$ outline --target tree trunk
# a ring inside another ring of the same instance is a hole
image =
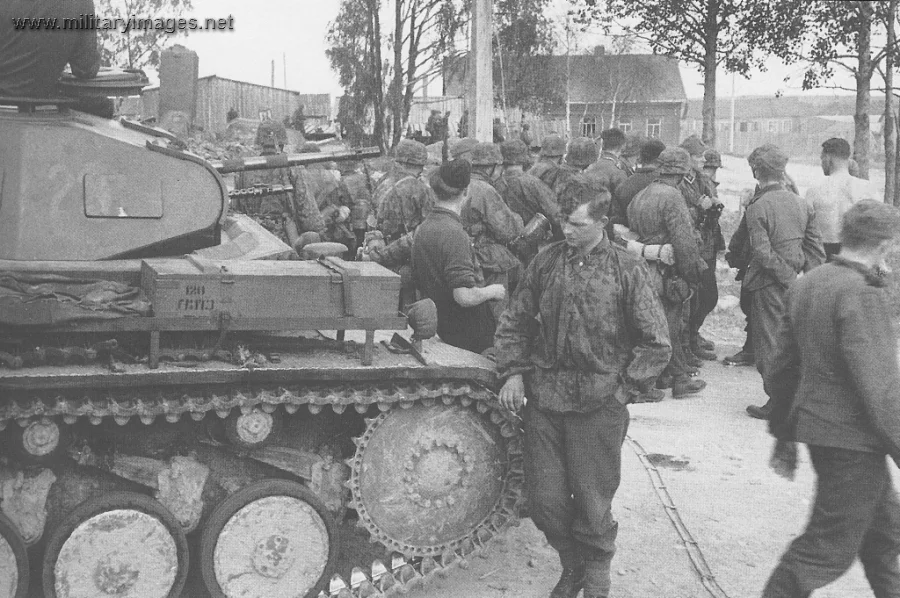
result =
[[[402,100],[401,96],[403,92],[403,61],[402,57],[403,43],[403,19],[402,14],[403,0],[396,0],[395,5],[394,57],[394,76],[391,91],[390,105],[392,113],[392,147],[396,146],[402,136]]]
[[[859,167],[860,178],[869,179],[870,133],[870,125],[869,112],[871,100],[870,86],[873,70],[871,55],[871,22],[874,15],[874,11],[871,1],[863,1],[858,3],[857,8],[859,12],[859,23],[857,48],[858,64],[856,75],[856,104],[854,117],[855,127],[854,150],[854,157]]]
[[[422,27],[417,24],[417,12],[416,5],[412,4],[410,11],[409,28],[410,32],[409,37],[409,48],[407,60],[407,69],[401,107],[401,120],[404,130],[408,127],[409,116],[414,95],[414,89],[416,73],[416,64],[419,54],[419,42],[421,39],[421,32],[416,29]]]
[[[716,143],[716,85],[717,53],[719,5],[719,0],[708,0],[705,22],[705,31],[704,78],[704,94],[702,111],[703,123],[702,139],[706,144],[714,147]]]
[[[385,151],[385,125],[384,94],[382,78],[381,32],[380,23],[380,4],[378,0],[368,0],[371,24],[369,43],[371,47],[372,61],[370,77],[371,84],[374,91],[374,116],[373,135],[380,149]]]
[[[896,44],[896,35],[895,22],[897,10],[898,0],[890,0],[888,14],[887,33],[888,37],[885,70],[885,109],[883,123],[885,162],[885,189],[884,202],[894,205],[898,205],[898,199],[896,191],[896,168],[897,134],[893,106],[893,72],[895,60],[894,48]]]

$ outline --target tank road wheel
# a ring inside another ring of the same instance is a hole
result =
[[[299,483],[284,480],[269,479],[251,484],[226,498],[212,513],[201,538],[200,561],[202,575],[207,589],[214,598],[302,598],[314,596],[330,576],[337,553],[337,540],[333,522],[324,505],[311,491]]]
[[[157,501],[141,494],[130,492],[116,492],[88,499],[79,505],[50,535],[43,563],[44,595],[48,598],[74,598],[112,596],[124,598],[178,598],[184,585],[188,570],[188,546],[184,532],[175,517]]]
[[[483,414],[458,404],[449,406],[416,404],[407,409],[393,409],[368,422],[367,430],[357,441],[357,451],[351,462],[351,487],[353,503],[361,522],[377,540],[389,548],[407,556],[437,556],[464,546],[485,538],[477,532],[500,506],[508,467],[506,444],[497,427]]]
[[[0,598],[27,598],[29,582],[29,568],[27,552],[25,542],[11,522],[0,513]]]

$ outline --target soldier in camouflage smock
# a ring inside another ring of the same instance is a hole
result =
[[[532,221],[536,214],[541,214],[548,220],[557,240],[562,237],[559,225],[559,209],[555,195],[551,189],[539,179],[522,171],[529,158],[528,149],[522,140],[509,140],[500,145],[503,158],[503,172],[495,185],[498,192],[510,209],[521,217],[526,226]],[[525,267],[536,254],[541,244],[540,239],[528,243],[523,239],[515,242],[514,250]]]
[[[499,395],[500,404],[513,411],[521,408],[527,391],[528,402],[524,409],[526,487],[530,516],[559,555],[563,570],[551,597],[574,598],[583,589],[585,598],[609,597],[611,563],[615,551],[618,526],[610,508],[621,479],[621,451],[630,419],[626,405],[649,389],[668,361],[670,351],[665,317],[654,290],[645,262],[609,241],[605,233],[610,196],[598,181],[580,173],[568,188],[561,206],[566,241],[551,245],[536,256],[526,270],[495,335],[498,375],[506,381]]]
[[[403,235],[414,231],[434,204],[434,193],[428,185],[420,176],[427,161],[427,151],[424,145],[415,141],[405,139],[400,141],[395,150],[395,165],[389,174],[380,181],[374,193],[373,203],[377,212],[377,228],[383,232],[385,241],[389,243]]]
[[[270,187],[274,185],[292,186],[294,191],[272,194],[248,195],[237,197],[232,200],[231,207],[234,211],[247,214],[287,244],[291,245],[284,227],[285,220],[289,218],[293,220],[299,234],[306,232],[313,232],[322,235],[326,228],[313,196],[303,183],[303,168],[278,168],[269,170],[244,172],[236,177],[235,188],[239,190]],[[259,126],[262,133],[258,132],[262,147],[261,155],[265,156],[278,154],[279,143],[277,133],[270,130],[271,126],[264,122]]]
[[[479,143],[471,152],[472,175],[468,190],[468,195],[461,212],[461,220],[466,231],[473,240],[476,256],[484,273],[486,284],[503,284],[508,294],[510,286],[510,277],[517,277],[520,263],[508,246],[523,233],[524,225],[521,217],[509,208],[493,186],[503,160],[498,147],[491,143]],[[491,305],[497,320],[505,307],[505,302],[495,301]]]
[[[548,135],[543,138],[540,153],[540,160],[533,166],[529,170],[527,173],[539,179],[545,184],[553,190],[555,184],[557,175],[559,171],[561,163],[566,150],[566,142],[560,135]]]

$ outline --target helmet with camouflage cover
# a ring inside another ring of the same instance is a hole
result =
[[[428,159],[428,154],[425,145],[416,141],[408,139],[402,139],[394,149],[396,162],[419,166],[424,166]]]
[[[657,161],[659,165],[656,172],[662,175],[685,175],[690,173],[692,168],[692,161],[691,156],[688,151],[680,147],[670,147],[661,152]]]
[[[503,157],[497,144],[486,142],[479,142],[472,150],[470,156],[471,165],[476,167],[495,166],[503,163]]]
[[[282,147],[287,144],[287,135],[285,127],[282,123],[271,120],[265,120],[258,125],[256,135],[256,144],[263,147]]]
[[[569,144],[565,160],[569,164],[577,167],[584,168],[596,162],[599,156],[599,152],[596,144],[593,139],[585,137],[581,137],[572,140]]]
[[[546,136],[542,139],[540,155],[543,157],[549,157],[551,158],[563,156],[565,154],[566,146],[565,140],[559,135],[552,134]]]
[[[721,154],[715,149],[709,147],[704,153],[704,168],[722,168],[722,163]]]
[[[500,148],[503,159],[503,163],[509,165],[517,164],[521,165],[529,161],[529,150],[525,143],[519,139],[515,139],[501,143]]]
[[[470,137],[465,137],[455,141],[449,150],[450,156],[454,159],[460,158],[470,160],[471,152],[478,144],[477,139]]]

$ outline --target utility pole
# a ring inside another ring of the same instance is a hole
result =
[[[492,0],[473,0],[468,71],[468,88],[466,102],[468,111],[469,135],[481,141],[493,141],[493,103],[491,42],[492,38]]]
[[[736,100],[735,93],[736,89],[735,85],[736,77],[735,73],[732,73],[731,105],[730,106],[730,132],[729,153],[733,155],[734,153],[735,129],[736,125],[735,116],[735,108]]]
[[[275,86],[275,62],[274,58],[271,62],[271,87],[274,88]]]

